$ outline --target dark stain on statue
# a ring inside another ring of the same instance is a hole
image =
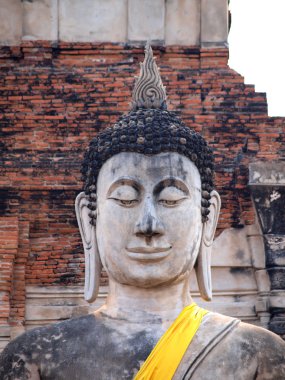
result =
[[[179,173],[182,177],[185,182],[187,174],[187,173],[184,168],[182,157],[179,157],[178,161],[178,165],[177,166],[179,169]]]
[[[242,268],[237,267],[234,267],[230,268],[230,273],[234,275],[237,275],[242,273]]]
[[[245,254],[243,250],[239,249],[236,253],[236,257],[237,259],[242,260],[245,258]]]
[[[231,268],[230,269],[230,273],[234,275],[251,276],[252,274],[251,269],[249,269],[242,267],[233,267]]]
[[[18,355],[16,355],[12,365],[14,371],[13,374],[15,377],[23,380],[27,380],[30,379],[31,375],[31,372],[26,368],[26,364],[25,360]]]

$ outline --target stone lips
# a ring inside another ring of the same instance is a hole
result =
[[[99,133],[91,142],[89,148],[85,154],[82,169],[85,193],[89,195],[90,204],[89,202],[90,216],[93,224],[95,224],[96,216],[96,187],[97,179],[101,166],[111,157],[122,152],[134,152],[148,155],[152,155],[167,152],[176,152],[185,156],[191,160],[197,167],[201,176],[202,190],[202,198],[201,205],[202,221],[205,222],[209,213],[210,199],[210,194],[213,189],[213,159],[212,150],[201,135],[184,125],[182,121],[172,112],[166,110],[156,109],[145,109],[141,108],[125,115],[112,127],[110,127]]]

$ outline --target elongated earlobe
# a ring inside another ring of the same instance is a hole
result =
[[[212,291],[211,268],[211,257],[212,245],[214,238],[220,210],[221,202],[219,194],[215,190],[211,192],[211,201],[210,212],[208,216],[208,220],[203,223],[203,227],[201,243],[199,252],[195,266],[195,268],[200,294],[203,299],[209,301],[212,299]]]
[[[85,193],[81,192],[77,197],[75,203],[75,207],[76,215],[79,227],[84,249],[85,259],[85,279],[84,294],[85,300],[90,303],[94,301],[97,297],[99,289],[101,271],[102,267],[97,245],[97,241],[95,231],[95,226],[90,223],[91,219],[89,215],[90,211],[88,207],[89,200],[87,198]]]

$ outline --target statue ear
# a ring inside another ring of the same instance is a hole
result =
[[[201,296],[204,300],[210,301],[212,298],[212,292],[211,269],[211,257],[212,245],[218,220],[221,204],[220,196],[214,189],[211,193],[211,204],[209,209],[210,211],[207,221],[203,223],[203,228],[200,249],[195,266],[196,275],[199,288]]]
[[[76,198],[75,204],[75,208],[77,220],[83,244],[85,256],[85,279],[84,294],[85,300],[90,303],[94,301],[98,295],[101,271],[102,267],[97,245],[97,241],[95,231],[95,226],[91,225],[91,220],[89,215],[90,211],[88,207],[89,200],[87,198],[85,193],[81,192]]]

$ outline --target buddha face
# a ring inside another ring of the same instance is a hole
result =
[[[126,152],[117,154],[108,160],[101,168],[97,183],[97,210],[96,237],[101,260],[110,278],[122,284],[143,287],[152,287],[167,284],[184,278],[193,268],[199,249],[202,231],[201,210],[201,179],[197,168],[188,158],[176,153],[163,153],[152,156]]]

